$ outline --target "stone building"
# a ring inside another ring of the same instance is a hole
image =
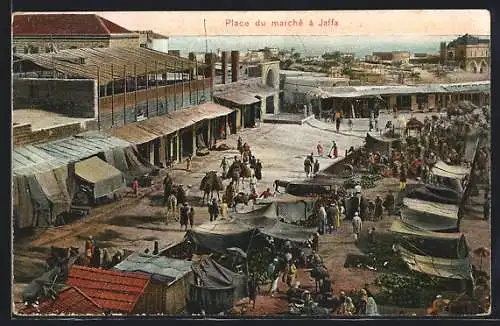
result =
[[[389,62],[393,64],[408,64],[410,59],[410,55],[409,51],[394,51],[390,52],[373,52],[371,56],[368,57],[370,58],[366,58],[367,61],[382,62]]]
[[[478,73],[485,73],[489,71],[490,61],[490,39],[481,39],[468,34],[466,34],[448,43],[442,42],[440,46],[440,56],[442,64],[447,64],[456,65],[469,72]]]
[[[94,14],[16,14],[13,18],[12,33],[13,31],[12,46],[12,51],[14,54],[19,53],[42,53],[55,52],[59,50],[82,48],[135,47],[139,47],[139,34],[128,30],[104,18]]]
[[[169,37],[154,32],[150,30],[145,31],[136,31],[140,36],[140,46],[143,47],[154,50],[164,52],[169,52],[168,45]]]

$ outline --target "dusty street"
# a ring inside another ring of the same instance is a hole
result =
[[[163,217],[165,209],[161,206],[162,188],[160,175],[150,189],[142,189],[143,196],[139,198],[125,197],[121,201],[96,208],[88,218],[82,221],[61,227],[49,229],[33,237],[21,239],[14,244],[14,273],[15,277],[14,300],[19,303],[19,292],[23,285],[43,272],[43,263],[51,246],[66,247],[73,246],[82,247],[86,238],[91,234],[101,248],[109,248],[112,253],[118,249],[123,250],[144,251],[147,247],[152,251],[153,241],[158,241],[161,249],[182,239],[185,233],[177,222],[171,221],[166,226]],[[225,143],[234,149],[226,151],[213,151],[207,156],[194,158],[191,172],[186,171],[184,162],[175,166],[169,173],[173,176],[174,182],[189,186],[188,200],[195,208],[195,226],[209,221],[207,207],[201,207],[201,193],[198,189],[201,179],[207,171],[215,170],[220,171],[219,165],[223,156],[230,158],[237,154],[236,148],[236,139],[240,136],[249,144],[256,157],[263,162],[263,178],[256,186],[261,193],[277,179],[291,180],[304,178],[303,163],[305,155],[316,151],[316,146],[320,141],[327,152],[330,147],[332,139],[336,141],[341,155],[351,146],[358,146],[362,144],[368,128],[368,119],[360,119],[355,121],[352,133],[348,131],[346,125],[341,125],[341,134],[336,134],[332,124],[315,120],[302,126],[292,125],[262,124],[257,128],[245,130],[218,143]],[[320,240],[320,253],[323,257],[334,282],[333,287],[334,292],[362,287],[373,282],[377,274],[368,270],[343,268],[348,253],[359,253],[358,247],[354,244],[350,223],[345,223],[340,230],[331,235],[322,236]],[[490,223],[480,220],[481,206],[474,208],[461,224],[470,247],[474,249],[480,246],[490,247]],[[384,196],[388,189],[397,190],[397,179],[383,179],[375,188],[367,190],[364,194],[369,198],[374,198],[377,193]],[[365,232],[374,225],[379,233],[386,232],[395,217],[387,217],[379,222],[366,222],[363,228]],[[325,168],[335,160],[326,158],[319,158],[321,169]],[[260,309],[273,299],[265,298],[269,301],[259,301],[257,310],[247,313],[258,315]],[[384,126],[387,119],[386,115],[382,115],[379,120],[379,126]],[[489,271],[489,262],[483,262],[483,268]],[[280,310],[283,304],[277,303],[276,310]],[[301,284],[308,285],[307,276]]]

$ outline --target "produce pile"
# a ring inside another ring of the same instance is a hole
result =
[[[408,276],[404,276],[394,273],[390,274],[383,274],[375,280],[375,284],[380,290],[377,296],[377,304],[391,305],[408,308],[421,308],[428,307],[432,302],[437,294],[446,291],[446,287],[442,280],[419,273],[415,273]]]
[[[270,250],[258,250],[254,251],[249,254],[248,265],[249,272],[254,274],[257,278],[259,284],[267,284],[269,281],[267,273],[267,269],[269,265],[272,261],[275,256]]]
[[[364,175],[361,177],[361,181],[360,186],[361,184],[362,189],[368,189],[376,187],[375,182],[380,180],[383,177],[379,174],[372,174],[370,175]]]

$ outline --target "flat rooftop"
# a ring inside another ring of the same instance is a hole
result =
[[[61,114],[38,109],[17,109],[12,111],[12,122],[13,126],[20,124],[31,124],[32,131],[47,129],[59,126],[71,124],[78,122],[83,124],[89,121],[95,120],[95,119],[71,117]]]

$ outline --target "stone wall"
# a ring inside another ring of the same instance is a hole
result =
[[[110,40],[109,41],[109,46],[110,48],[117,47],[136,48],[140,47],[140,41],[139,36],[130,37],[130,36],[123,37],[111,36]]]
[[[62,114],[72,117],[87,118],[93,118],[97,117],[97,84],[95,80],[72,79],[47,79],[23,78],[13,80],[13,109],[27,109],[34,108]]]
[[[88,121],[83,124],[78,122],[54,127],[41,130],[32,131],[31,125],[27,124],[13,125],[13,146],[16,147],[25,145],[42,143],[72,136],[84,132],[98,129],[97,120],[91,120],[93,121]]]

